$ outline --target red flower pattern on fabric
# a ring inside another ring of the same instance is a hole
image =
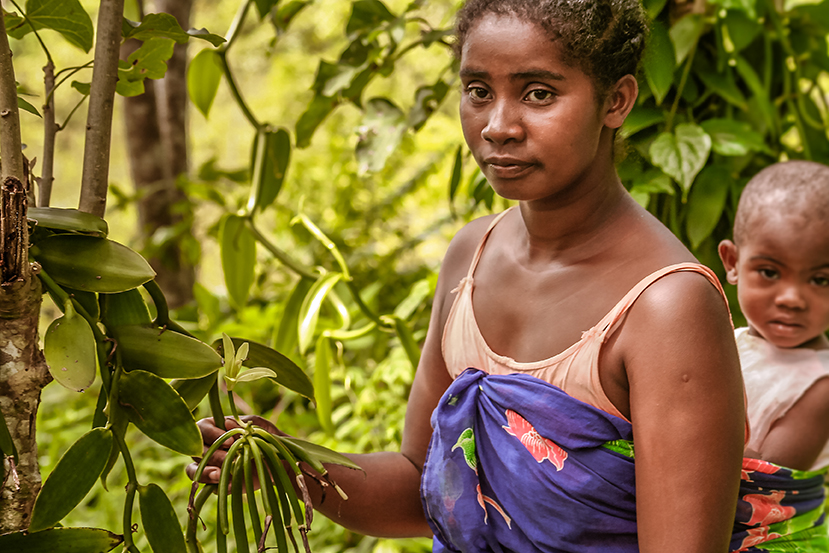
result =
[[[507,410],[506,414],[508,425],[503,427],[509,434],[518,438],[521,442],[533,456],[538,463],[548,460],[555,466],[557,471],[561,471],[568,456],[567,452],[550,440],[541,436],[529,422],[516,412],[512,410]]]
[[[748,535],[744,538],[740,548],[734,553],[738,553],[744,551],[753,546],[781,537],[783,535],[776,533],[768,533],[769,528],[765,526],[758,528],[753,528],[748,530]]]
[[[796,513],[795,507],[783,506],[779,503],[785,496],[785,492],[777,490],[768,495],[764,494],[748,494],[742,498],[752,506],[752,516],[746,525],[753,526],[767,526],[771,524],[792,518]]]

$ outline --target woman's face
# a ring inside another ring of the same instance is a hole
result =
[[[606,107],[597,101],[593,82],[583,71],[563,63],[559,47],[540,26],[514,17],[489,14],[482,17],[469,32],[462,47],[460,75],[463,89],[460,104],[460,114],[465,138],[478,164],[494,190],[504,198],[527,201],[540,200],[572,191],[579,184],[590,180],[612,162],[612,155],[602,150],[600,140],[606,131],[612,139],[612,130],[605,126]]]

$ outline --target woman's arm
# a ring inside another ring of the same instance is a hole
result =
[[[737,351],[725,304],[716,289],[698,274],[676,273],[657,281],[633,305],[618,335],[618,347],[630,387],[630,410],[634,436],[639,543],[642,553],[671,551],[675,553],[723,553],[727,551],[735,516],[745,435],[744,395]]]

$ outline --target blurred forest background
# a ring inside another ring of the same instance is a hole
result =
[[[208,344],[226,333],[270,345],[304,368],[327,399],[316,405],[263,379],[239,392],[239,409],[269,417],[287,432],[345,452],[393,450],[399,446],[406,399],[429,316],[430,300],[442,256],[453,234],[471,218],[506,208],[509,203],[493,196],[463,144],[457,112],[459,90],[447,37],[459,0],[313,1],[283,2],[267,13],[255,12],[257,2],[194,0],[185,29],[193,27],[226,37],[243,4],[251,9],[226,53],[236,88],[229,85],[211,43],[191,40],[179,54],[189,65],[190,98],[184,108],[163,108],[161,118],[186,120],[186,148],[159,150],[160,139],[144,135],[156,117],[140,104],[142,96],[117,97],[106,217],[113,237],[153,260],[178,323]],[[639,102],[619,137],[620,176],[635,198],[668,225],[703,262],[722,274],[715,245],[728,236],[740,189],[756,171],[777,160],[795,157],[829,161],[827,93],[829,6],[826,2],[780,4],[769,0],[729,0],[690,3],[649,0],[644,4],[654,23],[641,77]],[[45,479],[65,449],[91,426],[97,389],[76,393],[54,384],[45,387],[38,419],[40,462]],[[159,447],[139,433],[127,435],[141,478],[161,484],[183,516],[190,484],[182,469],[190,460]],[[86,104],[82,104],[58,135],[51,206],[77,206]],[[429,551],[429,540],[380,540],[352,534],[319,517],[309,535],[313,552]],[[121,518],[120,460],[111,477],[110,493],[98,486],[63,521],[65,525],[118,529]],[[20,93],[40,110],[43,56],[34,35],[11,41]],[[252,150],[256,139],[274,145],[270,163],[281,164],[284,179],[269,182],[269,200],[251,200],[251,182],[260,178]],[[90,56],[47,30],[41,33],[58,67],[81,66]],[[42,122],[32,113],[21,113],[25,153],[42,151]],[[187,2],[127,1],[125,16],[130,19]],[[82,83],[55,96],[60,125],[81,99]],[[317,293],[323,305],[310,329],[300,321],[301,302]],[[44,299],[42,332],[60,312]],[[171,207],[160,224],[147,212],[160,202]],[[243,245],[229,242],[227,228],[245,227]],[[314,280],[325,273],[351,274],[352,279]],[[213,528],[209,523],[201,543],[211,552]],[[159,96],[166,85],[149,79],[145,86]],[[153,167],[153,159],[166,158],[175,169]],[[81,1],[95,22],[97,2]],[[352,25],[360,8],[365,29]],[[210,415],[206,406],[198,407],[196,418]],[[255,226],[244,227],[249,214],[255,213]],[[81,70],[71,80],[90,82]],[[736,324],[743,322],[732,298]],[[402,13],[408,21],[391,24]]]

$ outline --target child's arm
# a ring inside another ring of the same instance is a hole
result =
[[[763,443],[760,458],[767,461],[790,468],[802,470],[810,470],[829,440],[829,378],[822,378],[813,384],[782,418],[774,423]]]
[[[736,346],[724,302],[713,286],[697,274],[680,273],[670,275],[653,284],[632,307],[618,335],[617,351],[621,354],[630,387],[630,408],[636,455],[637,516],[640,548],[643,553],[658,552],[723,553],[727,550],[735,515],[745,429],[743,388]]]

